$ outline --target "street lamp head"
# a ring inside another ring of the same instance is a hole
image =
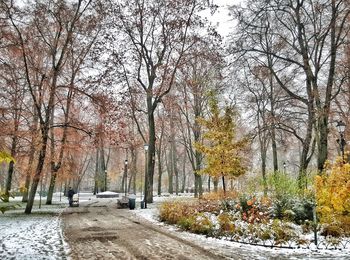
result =
[[[149,146],[146,142],[146,144],[144,144],[144,150],[147,151],[148,151]]]
[[[345,123],[341,120],[339,122],[338,120],[336,127],[338,128],[338,132],[341,134],[343,134],[345,131],[345,127],[346,127]]]
[[[126,158],[125,163],[126,166],[128,164],[128,160]]]

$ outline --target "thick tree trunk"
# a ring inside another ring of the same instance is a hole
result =
[[[34,165],[35,149],[33,143],[34,145],[34,138],[32,138],[32,143],[29,156],[28,169],[26,174],[25,183],[25,190],[23,194],[22,201],[23,202],[27,202],[28,200],[28,196],[29,192],[30,184],[32,173],[35,170],[33,169]]]
[[[32,210],[37,189],[40,179],[40,178],[43,168],[46,156],[46,152],[48,136],[48,125],[46,128],[44,125],[44,129],[42,133],[42,145],[39,154],[38,162],[33,180],[29,195],[29,199],[26,206],[25,211],[26,214],[30,214]]]
[[[153,94],[152,92],[154,79],[152,79],[150,83],[148,88],[146,100],[147,106],[148,124],[149,128],[148,135],[148,142],[147,165],[147,174],[145,174],[145,201],[147,207],[147,203],[153,203],[153,182],[154,178],[155,158],[155,143],[156,139],[155,126],[154,112],[156,108],[157,103],[153,103]]]
[[[326,161],[328,156],[328,131],[329,133],[328,126],[328,115],[320,115],[318,121],[319,140],[318,147],[318,153],[317,164],[319,172],[322,173]]]
[[[308,107],[308,122],[305,137],[303,142],[302,143],[302,149],[300,161],[300,166],[299,170],[298,179],[299,187],[301,188],[305,188],[306,182],[306,174],[308,166],[314,151],[314,145],[313,145],[310,153],[310,146],[312,141],[312,137],[314,124],[314,112],[313,99],[312,102],[309,102]]]
[[[51,176],[50,181],[49,188],[47,196],[46,205],[50,205],[52,204],[52,200],[55,186],[57,175],[57,173],[56,169],[53,169],[51,172]]]
[[[4,202],[9,202],[10,191],[11,189],[12,180],[14,169],[14,161],[12,161],[9,163],[8,172],[6,183],[5,190],[5,195],[6,195],[4,199]]]
[[[50,150],[51,148],[51,175],[49,187],[49,191],[47,197],[46,203],[47,205],[51,205],[52,204],[52,200],[55,184],[57,176],[57,172],[60,166],[56,167],[55,160],[55,145],[56,147],[55,140],[55,136],[53,130],[53,128],[51,128],[50,134],[51,138],[50,139],[51,145]],[[53,107],[50,122],[50,126],[52,127],[54,124],[54,114],[55,110]],[[61,149],[63,149],[62,146]]]

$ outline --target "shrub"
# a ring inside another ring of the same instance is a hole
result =
[[[201,199],[205,200],[214,201],[219,201],[228,199],[231,200],[236,199],[238,196],[238,192],[236,191],[226,191],[224,194],[223,190],[220,190],[217,192],[204,193]]]
[[[310,231],[313,231],[313,226],[314,228],[313,224],[314,225],[312,221],[309,221],[307,220],[301,225],[302,231],[305,234],[312,232]]]
[[[209,217],[204,213],[198,213],[192,218],[196,219],[190,224],[192,224],[190,227],[190,231],[191,231],[198,234],[203,234],[208,235],[212,233],[213,232],[213,228],[214,226]]]
[[[220,232],[227,233],[231,233],[235,230],[235,226],[234,222],[236,219],[233,215],[227,212],[223,212],[218,216],[218,220],[219,224]]]
[[[272,237],[271,231],[265,228],[260,229],[257,233],[257,237],[260,239],[264,241],[266,240],[270,240]]]
[[[343,235],[344,231],[339,225],[333,224],[328,224],[330,225],[325,225],[322,227],[321,234],[322,235],[326,237],[330,236],[335,237],[339,237]]]
[[[249,222],[249,223],[262,222],[266,221],[269,217],[269,212],[270,202],[266,197],[262,198],[259,200],[255,197],[249,197],[245,195],[244,195],[239,198],[239,202],[236,206],[236,210],[238,210],[241,212],[242,220]]]
[[[312,221],[313,219],[313,212],[314,202],[311,200],[306,198],[302,198],[292,202],[292,210],[294,213],[295,214],[293,220],[295,222],[298,224],[300,224],[308,220]]]
[[[232,210],[235,204],[234,202],[237,197],[238,197],[238,193],[235,191],[226,191],[226,193],[225,193],[221,190],[217,192],[215,192],[207,193],[203,194],[202,198],[200,198],[198,207],[198,211],[201,212],[210,212],[215,214],[219,214],[220,210],[222,210],[222,209],[226,211]]]
[[[166,202],[162,203],[159,209],[159,214],[160,220],[166,222],[170,224],[176,224],[180,221],[179,220],[183,218],[194,214],[195,210],[195,208],[190,205],[180,201],[177,201],[173,202]]]
[[[194,216],[183,216],[185,217],[181,217],[177,223],[180,228],[184,230],[191,230],[191,228],[193,225],[195,221],[195,220]]]
[[[282,244],[291,241],[296,241],[298,238],[298,236],[296,232],[291,225],[287,223],[277,219],[275,219],[272,224],[271,227],[272,233],[275,240],[275,244]]]
[[[15,209],[20,206],[18,203],[13,203],[9,202],[9,198],[11,197],[14,198],[14,197],[12,193],[6,194],[0,190],[0,212],[2,212],[4,214],[6,211]]]
[[[338,223],[346,232],[350,232],[350,164],[344,164],[338,161],[332,166],[329,174],[324,174],[321,176],[316,176],[315,181],[316,194],[317,204],[317,212],[319,213],[320,221],[323,223],[331,224],[332,223]]]
[[[292,200],[298,197],[300,193],[300,189],[299,189],[297,180],[292,178],[284,173],[277,172],[268,176],[267,181],[273,203],[272,207],[273,211],[272,213],[274,218],[283,219],[284,217],[284,211],[292,209]]]
[[[200,212],[207,212],[215,214],[219,214],[219,213],[222,208],[222,206],[221,201],[217,200],[209,200],[201,199],[197,202],[199,203],[195,205],[197,211]]]

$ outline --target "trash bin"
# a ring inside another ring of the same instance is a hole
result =
[[[140,205],[141,209],[144,209],[145,208],[145,204],[143,200],[142,200]]]
[[[135,209],[136,199],[137,198],[129,197],[129,200],[128,205],[130,210],[131,210]]]

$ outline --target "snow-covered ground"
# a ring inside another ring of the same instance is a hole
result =
[[[261,246],[256,246],[234,242],[223,239],[210,238],[203,235],[198,235],[183,231],[171,225],[167,225],[159,221],[158,216],[158,207],[162,201],[170,199],[177,199],[180,197],[154,197],[154,204],[149,205],[147,209],[138,209],[134,210],[134,214],[144,218],[153,223],[169,229],[169,231],[174,232],[182,238],[196,243],[208,249],[218,250],[230,252],[235,256],[235,251],[241,251],[243,250],[249,253],[252,259],[268,259],[277,259],[346,259],[350,259],[350,249],[336,250],[329,250],[317,249],[311,246],[310,249],[299,249],[277,248],[278,247],[273,248]]]
[[[0,215],[0,259],[67,259],[66,255],[68,248],[63,238],[60,219],[60,214],[68,204],[67,200],[64,196],[59,199],[59,194],[55,194],[53,201],[54,205],[48,206],[44,205],[45,200],[40,210],[36,204],[33,208],[32,214],[28,215],[23,214],[24,209],[13,210]],[[168,230],[175,233],[182,238],[193,242],[200,245],[209,250],[219,250],[225,253],[225,255],[234,255],[236,260],[238,252],[244,253],[244,255],[250,255],[250,259],[350,259],[350,250],[320,250],[270,248],[258,246],[254,246],[228,241],[221,239],[207,238],[201,235],[197,235],[181,231],[175,227],[159,222],[158,217],[158,206],[162,201],[175,198],[170,196],[154,197],[155,203],[149,204],[147,209],[140,209],[140,196],[136,197],[136,209],[131,212]],[[97,198],[91,194],[79,193],[80,202]]]
[[[59,194],[55,194],[54,205],[49,206],[45,205],[45,200],[43,200],[40,209],[36,203],[33,208],[32,214],[28,215],[23,213],[24,209],[20,208],[6,212],[5,214],[0,214],[0,259],[62,259],[66,259],[66,254],[65,243],[62,237],[60,218],[60,214],[66,206],[67,202],[66,198],[62,197],[62,202],[59,201]],[[20,201],[22,197],[16,197],[13,201]],[[39,200],[39,197],[35,199]]]

